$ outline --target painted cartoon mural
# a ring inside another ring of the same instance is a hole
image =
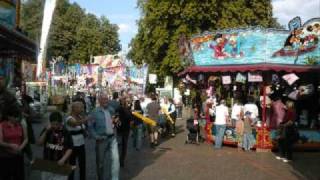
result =
[[[289,22],[289,30],[283,30],[256,28],[234,29],[201,34],[203,35],[193,37],[190,42],[194,63],[197,65],[218,65],[241,64],[273,63],[278,64],[292,64],[305,65],[310,63],[306,59],[309,57],[315,57],[320,56],[320,45],[319,41],[320,35],[320,18],[314,18],[301,25],[301,21],[298,16]]]

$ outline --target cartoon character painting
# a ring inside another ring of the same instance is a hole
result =
[[[317,23],[311,24],[313,23],[308,23],[310,24],[304,24],[306,25],[300,27],[296,26],[291,31],[284,44],[284,47],[274,53],[273,53],[272,57],[285,56],[299,56],[299,55],[314,51],[318,46],[319,38],[318,32],[318,28],[319,24]],[[291,20],[289,23],[289,27],[293,27],[293,25],[290,25]]]
[[[214,52],[212,56],[215,59],[219,59],[221,60],[227,58],[239,58],[243,56],[243,52],[240,49],[240,41],[238,35],[235,33],[231,34],[216,34],[215,38],[214,39],[214,43],[209,45],[210,48],[213,49]]]
[[[213,57],[213,58],[220,59],[224,59],[229,56],[228,55],[225,51],[225,46],[227,42],[227,41],[224,35],[220,34],[218,34],[214,37],[215,43],[216,44],[211,44],[208,46],[214,50]]]
[[[240,41],[238,35],[236,33],[232,33],[234,34],[231,34],[228,40],[228,42],[225,47],[226,51],[227,52],[229,57],[238,58],[243,56],[243,52],[241,51],[240,50]]]
[[[271,28],[257,27],[224,29],[211,32],[205,32],[192,36],[189,41],[190,45],[191,57],[195,65],[205,66],[216,65],[232,65],[255,64],[261,64],[265,63],[272,64],[285,64],[310,65],[314,63],[307,57],[315,57],[319,56],[320,44],[320,17],[310,19],[302,24],[300,17],[296,17],[290,21],[289,30]]]

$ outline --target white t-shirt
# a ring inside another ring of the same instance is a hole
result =
[[[245,104],[244,109],[244,113],[248,112],[247,111],[251,112],[251,119],[254,119],[258,117],[259,113],[257,105],[255,104],[249,103],[251,104]]]
[[[228,107],[227,107],[224,105],[218,105],[220,106],[216,106],[216,114],[215,112],[216,116],[215,123],[217,125],[225,125],[227,121],[227,117],[229,116]]]
[[[243,111],[243,106],[238,104],[234,104],[232,109],[231,118],[237,120],[239,119],[238,115],[239,117],[242,109]]]
[[[75,132],[82,131],[80,130],[85,129],[85,126],[83,125],[81,125],[73,127],[68,125],[68,123],[66,123],[66,127],[67,129],[71,134],[71,135],[73,142],[73,146],[78,147],[84,145],[85,143],[84,135],[82,133],[74,135],[72,135],[73,130]],[[66,122],[70,121],[71,119],[75,119],[71,116],[69,116],[66,118]]]

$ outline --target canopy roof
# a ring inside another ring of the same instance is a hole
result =
[[[320,66],[316,66],[298,65],[292,65],[274,64],[270,64],[262,63],[264,64],[259,64],[239,65],[233,65],[213,66],[191,66],[187,68],[183,71],[178,74],[180,76],[190,73],[198,73],[219,72],[243,72],[252,71],[250,72],[257,71],[271,71],[280,72],[278,71],[291,72],[301,73],[304,72],[319,72],[320,74]]]
[[[0,57],[20,57],[28,60],[32,60],[35,61],[36,59],[37,45],[31,40],[21,33],[15,30],[8,29],[8,28],[0,24]]]

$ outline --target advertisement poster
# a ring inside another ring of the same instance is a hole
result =
[[[127,79],[128,84],[133,91],[138,94],[144,94],[145,89],[147,80],[148,69],[148,65],[145,64],[140,67],[136,66],[132,63],[128,63],[127,66]]]
[[[10,28],[14,28],[16,24],[16,0],[0,0],[0,24]]]
[[[320,47],[319,43],[320,35],[320,18],[313,18],[306,22],[300,27],[298,23],[294,22],[295,26],[289,24],[291,30],[282,30],[258,28],[232,29],[207,33],[201,35],[195,36],[190,40],[193,57],[195,64],[200,66],[215,65],[249,64],[269,63],[280,64],[312,65],[320,64],[320,62],[314,62],[307,57],[315,57],[320,56]],[[296,21],[301,19],[296,17]],[[290,24],[294,24],[292,20]]]
[[[155,74],[149,74],[149,83],[152,84],[156,84],[157,82],[157,75]]]

